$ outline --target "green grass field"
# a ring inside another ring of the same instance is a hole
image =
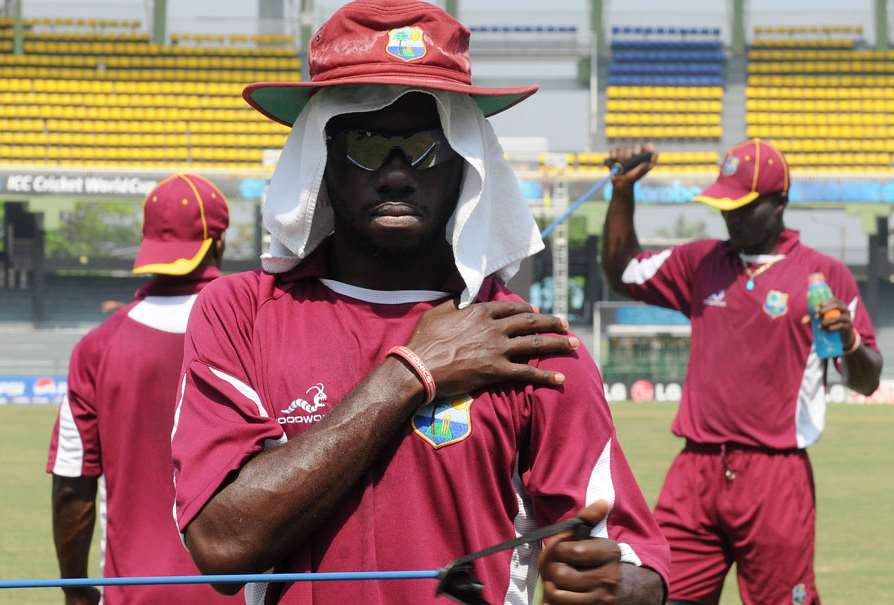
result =
[[[816,476],[819,507],[817,569],[820,591],[825,605],[852,605],[856,603],[894,603],[894,577],[889,570],[894,557],[894,439],[894,407],[850,406],[831,406],[827,430],[821,443],[811,449]],[[54,577],[57,573],[50,529],[49,480],[43,472],[49,433],[55,417],[55,408],[48,406],[20,407],[0,406],[0,459],[5,464],[0,481],[0,578]],[[654,503],[665,471],[682,444],[668,432],[674,406],[667,404],[625,404],[612,407],[622,443],[649,503]],[[54,588],[0,592],[0,603],[33,604],[61,604],[61,592]],[[739,602],[733,577],[729,577],[722,603],[728,605]],[[98,574],[95,555],[91,563],[91,574]]]

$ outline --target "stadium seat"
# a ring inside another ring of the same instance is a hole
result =
[[[772,138],[786,153],[792,166],[800,170],[831,169],[857,172],[871,170],[890,171],[894,140],[894,51],[855,47],[863,32],[859,26],[791,26],[785,30],[763,27],[759,36],[790,36],[784,39],[756,37],[748,55],[748,84],[746,88],[746,127],[749,136]]]
[[[25,55],[0,54],[0,147],[5,163],[28,165],[157,166],[219,166],[260,168],[263,150],[282,146],[289,130],[258,115],[241,98],[241,89],[248,81],[291,81],[299,79],[300,65],[291,36],[263,35],[172,35],[175,45],[151,45],[148,33],[137,31],[139,25],[129,21],[59,17],[28,21],[25,32]],[[0,28],[0,48],[11,50],[11,38]]]
[[[616,26],[611,44],[612,60],[608,70],[605,133],[609,140],[667,139],[717,139],[722,135],[721,120],[723,92],[724,55],[718,29],[714,28],[662,26]]]

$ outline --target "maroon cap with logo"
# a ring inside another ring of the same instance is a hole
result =
[[[316,33],[309,44],[308,63],[311,81],[287,83],[258,83],[247,86],[242,94],[248,103],[269,118],[286,125],[292,125],[312,94],[322,87],[363,84],[401,85],[469,94],[487,117],[509,108],[536,92],[537,86],[506,88],[485,88],[472,85],[469,45],[470,30],[440,8],[428,2],[412,0],[356,0],[340,8]]]
[[[782,153],[773,146],[759,139],[752,139],[739,144],[728,151],[721,166],[720,175],[714,183],[693,199],[721,210],[732,210],[747,205],[762,195],[773,193],[787,194],[790,186],[789,167]]]
[[[227,201],[219,189],[206,179],[195,175],[178,174],[163,180],[148,194],[144,202],[143,238],[134,264],[133,273],[140,274],[186,275],[192,272],[204,258],[214,240],[220,238],[229,224]]]

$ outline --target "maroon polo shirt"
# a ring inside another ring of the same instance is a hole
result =
[[[159,279],[140,291],[136,300],[119,310],[81,340],[71,355],[67,395],[62,403],[51,440],[47,472],[66,477],[100,477],[100,520],[103,537],[101,569],[105,577],[160,575],[193,575],[199,573],[181,542],[171,515],[174,497],[170,441],[187,318],[199,290],[220,273],[210,266],[194,281]],[[104,604],[156,604],[239,603],[240,597],[223,597],[208,586],[193,586],[104,587]]]
[[[314,535],[298,544],[274,571],[309,572],[435,569],[462,555],[501,542],[527,530],[572,516],[584,504],[603,498],[614,503],[607,520],[595,533],[620,542],[625,561],[649,566],[665,577],[669,563],[668,548],[643,498],[618,443],[599,374],[589,354],[581,348],[578,355],[548,358],[532,362],[566,374],[566,385],[560,389],[507,384],[423,406],[406,425],[390,452],[376,460]],[[291,272],[277,276],[258,271],[222,278],[202,292],[190,317],[173,449],[176,478],[176,518],[184,531],[231,472],[266,448],[281,446],[324,418],[384,359],[390,347],[408,342],[420,315],[449,296],[442,292],[369,290],[325,279],[325,245]],[[333,603],[406,604],[442,603],[431,581],[325,582],[245,587],[249,602],[329,605]],[[536,581],[536,548],[525,546],[474,562],[485,587],[485,596],[491,603],[528,603]],[[520,300],[495,279],[485,281],[480,300]]]
[[[797,231],[785,230],[773,258],[742,258],[728,241],[702,240],[653,253],[643,252],[627,266],[622,278],[629,295],[634,299],[679,310],[691,319],[692,330],[690,358],[681,405],[671,428],[675,434],[697,442],[715,444],[729,442],[779,449],[808,447],[819,438],[825,423],[827,365],[815,355],[811,326],[801,321],[807,312],[808,275],[822,272],[833,293],[849,306],[854,325],[866,346],[877,349],[873,328],[852,275],[844,263],[801,244]],[[749,290],[745,262],[754,270],[766,261],[776,261],[771,267],[753,279],[754,288]]]

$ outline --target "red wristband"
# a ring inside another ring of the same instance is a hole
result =
[[[415,354],[412,350],[404,346],[395,346],[388,351],[387,355],[394,355],[401,358],[409,364],[423,384],[426,392],[426,398],[424,405],[429,403],[434,400],[436,393],[436,385],[432,375],[419,356]]]

